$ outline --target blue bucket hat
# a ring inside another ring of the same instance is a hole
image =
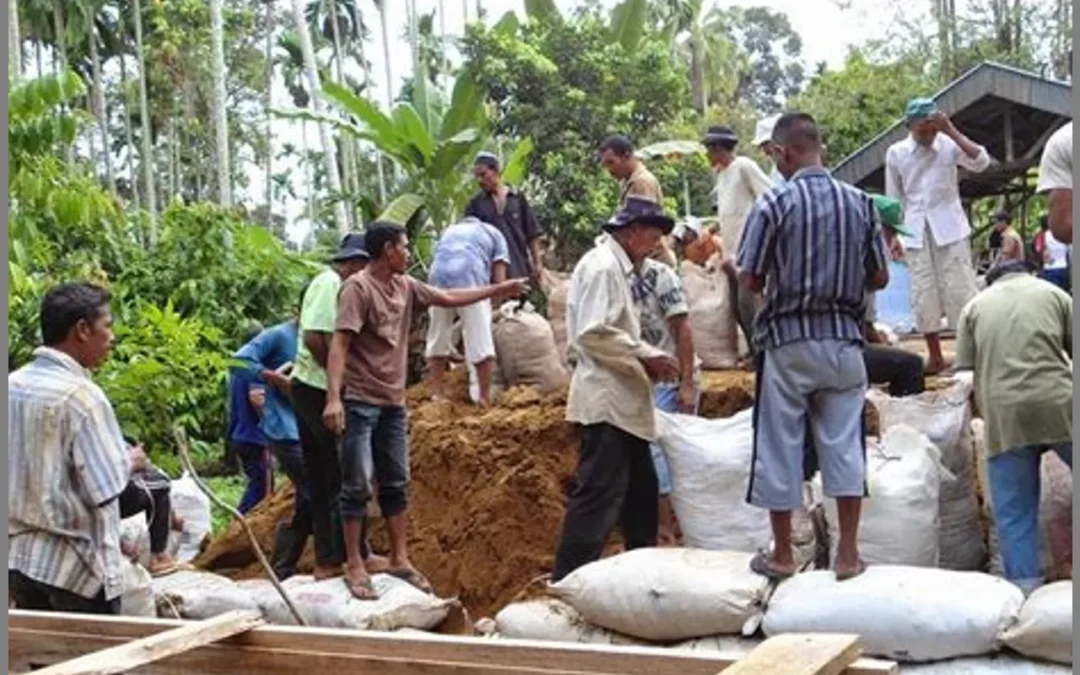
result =
[[[661,229],[665,235],[670,233],[674,227],[674,219],[665,214],[662,206],[650,200],[638,197],[628,197],[623,207],[619,209],[602,228],[610,232],[637,223],[653,226]]]
[[[370,256],[365,247],[365,235],[361,232],[350,232],[345,235],[342,240],[339,251],[331,258],[331,262],[336,263],[345,262],[357,259],[362,259],[369,260]]]
[[[938,111],[938,108],[933,99],[922,97],[915,98],[908,102],[905,108],[905,118],[909,121],[917,121],[926,118]]]

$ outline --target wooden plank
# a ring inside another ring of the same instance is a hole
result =
[[[458,673],[457,666],[511,669],[503,671],[477,670],[459,672],[538,672],[557,673],[580,672],[604,675],[712,675],[737,660],[736,656],[716,653],[675,652],[661,648],[623,647],[516,640],[496,640],[432,634],[421,638],[388,633],[278,626],[263,626],[162,663],[154,674],[214,672],[247,672],[248,663],[261,662],[265,653],[276,654],[266,662],[264,675],[299,673],[311,675],[308,653],[314,653],[326,669],[349,668],[349,672],[365,672],[358,666],[362,663],[386,665],[385,675],[413,675],[407,666],[411,662],[442,664],[430,673]],[[79,615],[12,610],[9,614],[9,665],[16,654],[23,663],[31,656],[49,663],[183,625],[181,621]],[[892,675],[898,671],[892,662],[861,659],[843,672],[847,675]],[[212,661],[208,670],[201,666]]]
[[[861,655],[858,635],[830,634],[788,634],[773,637],[765,641],[747,656],[723,671],[724,675],[773,675],[779,673],[786,675],[839,675]]]
[[[92,652],[51,666],[35,672],[39,675],[113,675],[126,672],[141,666],[198,648],[249,630],[263,623],[262,615],[256,611],[233,611],[199,622],[194,622],[101,650]]]

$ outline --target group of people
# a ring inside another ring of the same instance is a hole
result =
[[[910,137],[890,148],[885,166],[888,203],[834,179],[824,167],[822,138],[813,117],[795,111],[763,122],[754,140],[774,162],[772,178],[736,150],[739,139],[729,127],[711,127],[703,138],[717,180],[718,236],[692,221],[679,226],[665,213],[660,185],[624,137],[610,137],[599,147],[600,162],[619,183],[619,206],[570,277],[566,314],[571,381],[566,416],[582,429],[581,455],[554,562],[553,581],[600,556],[610,531],[619,523],[627,549],[675,541],[670,479],[656,441],[655,409],[696,413],[700,376],[677,259],[704,245],[733,282],[735,307],[752,348],[756,377],[753,456],[747,500],[769,512],[774,545],[753,558],[752,570],[775,579],[795,573],[790,515],[802,505],[802,484],[819,465],[826,495],[838,502],[840,537],[834,568],[838,579],[849,579],[865,569],[856,545],[861,504],[866,492],[864,401],[868,382],[887,382],[896,396],[922,391],[924,371],[973,370],[976,397],[987,422],[990,486],[1007,576],[1030,590],[1040,583],[1037,528],[1039,456],[1051,448],[1071,464],[1071,299],[1011,259],[996,266],[979,293],[970,255],[970,228],[958,197],[956,167],[980,170],[989,162],[985,149],[965,138],[929,100],[919,99],[906,108]],[[442,233],[427,284],[409,275],[410,243],[403,227],[379,221],[345,237],[329,266],[305,287],[295,318],[256,333],[236,353],[230,376],[230,445],[252,479],[241,510],[251,508],[268,491],[270,452],[297,486],[294,517],[277,532],[273,564],[280,577],[292,574],[309,535],[315,537],[316,579],[341,577],[359,600],[378,597],[370,576],[386,572],[431,591],[408,555],[409,458],[405,390],[413,312],[427,307],[431,318],[426,350],[436,388],[455,348],[453,321],[460,316],[467,360],[479,376],[477,401],[490,403],[491,302],[526,296],[543,271],[543,232],[523,194],[502,182],[497,157],[481,153],[473,164],[480,189],[462,220]],[[106,358],[111,343],[109,293],[93,284],[73,283],[49,290],[41,307],[43,346],[9,380],[9,579],[12,599],[18,607],[108,613],[118,611],[121,582],[120,517],[141,508],[150,512],[153,563],[158,574],[177,569],[162,546],[171,518],[167,497],[140,448],[124,439],[112,407],[89,373]],[[889,259],[906,255],[912,268],[916,318],[930,350],[930,361],[874,343],[873,294],[889,283]],[[1050,138],[1040,169],[1040,190],[1049,194],[1048,227],[1057,241],[1071,246],[1071,124]],[[390,538],[389,556],[377,556],[367,543],[368,504],[375,497]],[[958,332],[956,364],[946,362],[939,340],[943,315]]]

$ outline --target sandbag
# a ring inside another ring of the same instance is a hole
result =
[[[150,617],[157,617],[157,612],[152,584],[152,578],[148,571],[140,565],[125,559],[121,563],[121,577],[123,589],[120,599],[120,614],[127,616]]]
[[[171,482],[170,498],[172,511],[183,518],[183,527],[179,537],[179,542],[172,551],[175,558],[181,562],[188,562],[199,555],[204,540],[211,533],[211,509],[209,497],[200,490],[193,479],[185,472],[181,478]]]
[[[144,513],[139,513],[121,520],[121,530],[120,539],[122,548],[135,551],[134,560],[144,567],[149,566],[150,558],[150,538],[148,524]]]
[[[516,301],[506,303],[495,313],[493,335],[499,368],[507,386],[531,385],[545,391],[553,391],[565,386],[569,380],[569,373],[559,358],[552,328],[547,319],[532,310],[531,306],[519,307]]]
[[[546,598],[510,604],[499,611],[495,618],[495,632],[504,638],[528,639],[545,641],[624,645],[646,645],[643,641],[605,629],[587,622],[573,607],[558,599]]]
[[[671,641],[718,634],[752,634],[758,627],[768,585],[767,579],[750,571],[749,565],[752,554],[736,552],[670,548],[646,548],[633,550],[583,566],[549,587],[550,592],[576,609],[586,621],[630,636],[653,641]]]
[[[927,661],[992,653],[1000,647],[1000,635],[1016,622],[1024,594],[1016,587],[1001,579],[979,572],[963,572],[917,567],[879,565],[869,567],[861,576],[838,583],[832,571],[818,571],[799,574],[780,584],[770,600],[763,624],[765,635],[824,632],[859,634],[865,654],[903,661]]]
[[[730,279],[719,266],[708,268],[697,265],[689,261],[683,261],[680,267],[689,308],[689,319],[695,351],[705,369],[722,369],[736,367],[739,356],[739,347],[736,309],[732,303]]]
[[[1061,581],[1038,588],[1026,599],[1020,611],[1019,622],[1006,632],[1003,639],[1006,645],[1024,655],[1071,665],[1073,661],[1073,581]]]
[[[867,477],[869,497],[863,501],[858,533],[859,553],[867,563],[937,567],[939,555],[939,492],[944,470],[940,463],[940,453],[926,436],[906,425],[897,425],[888,429],[879,441],[869,441],[867,451]],[[835,561],[839,532],[838,514],[835,499],[823,500],[832,548],[831,559]],[[953,478],[945,472],[945,479]],[[820,483],[820,476],[814,480]]]
[[[171,618],[201,620],[235,610],[258,610],[257,606],[250,596],[233,581],[222,576],[206,572],[184,570],[153,579],[151,583],[158,615],[163,618]]]
[[[550,271],[545,269],[542,274],[541,282],[547,301],[546,313],[551,325],[559,359],[565,366],[568,361],[567,306],[571,275],[564,273]]]
[[[379,596],[377,600],[359,600],[353,597],[342,578],[305,582],[300,578],[287,588],[290,599],[309,626],[328,628],[346,628],[368,630],[390,631],[405,627],[428,630],[435,627],[446,617],[453,601],[439,598],[423,592],[401,579],[385,574],[377,574],[372,577],[373,585]],[[295,620],[282,598],[267,595],[262,610],[267,620],[274,624],[295,625]]]
[[[686,547],[702,549],[753,552],[770,546],[771,536],[768,512],[747,503],[746,496],[752,462],[752,408],[725,419],[711,419],[656,411],[658,441],[667,459],[674,489],[671,497]],[[815,537],[811,514],[813,506],[808,494],[805,501],[807,508],[796,512],[793,517],[793,537],[798,562],[805,565],[815,557]]]
[[[993,656],[964,658],[925,664],[904,664],[899,670],[900,675],[1068,675],[1072,672],[1071,668],[1055,664],[1038,662],[1002,653]]]
[[[976,465],[970,438],[971,407],[970,402],[971,386],[964,382],[959,382],[948,389],[895,399],[872,388],[867,397],[879,412],[880,428],[887,429],[898,424],[905,424],[926,435],[940,451],[943,465],[956,480],[942,483],[940,493],[939,565],[943,568],[957,570],[983,570],[987,559],[987,550],[983,527],[980,522],[975,483]]]

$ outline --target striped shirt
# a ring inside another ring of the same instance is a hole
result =
[[[43,346],[34,352],[35,360],[9,377],[9,432],[8,452],[9,474],[9,570],[16,570],[35,581],[91,599],[103,591],[106,601],[117,597],[122,593],[119,507],[117,498],[128,483],[131,465],[129,452],[109,401],[83,368],[69,355]]]
[[[763,350],[798,341],[834,339],[862,342],[867,278],[887,266],[886,246],[879,218],[870,197],[858,189],[833,179],[823,167],[801,169],[787,184],[772,188],[757,201],[746,222],[738,251],[738,267],[765,279],[765,305],[755,321],[754,342]]]

